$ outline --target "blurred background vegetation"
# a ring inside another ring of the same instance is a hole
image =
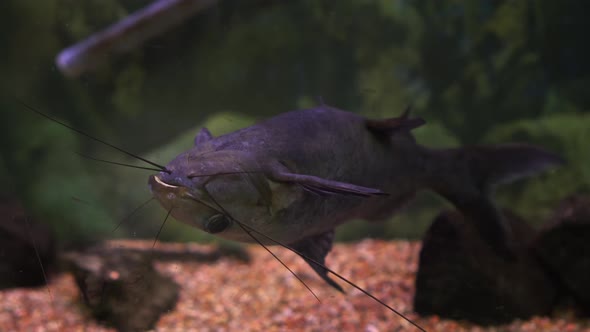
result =
[[[80,79],[67,79],[57,70],[53,60],[59,51],[150,3],[146,0],[1,0],[0,41],[1,136],[0,183],[5,190],[21,197],[31,211],[53,226],[65,245],[83,244],[91,240],[124,236],[153,238],[166,214],[154,201],[114,231],[115,225],[150,196],[146,184],[149,172],[116,167],[80,158],[75,152],[120,162],[133,162],[127,158],[27,111],[14,100],[15,96],[34,106],[96,136],[163,164],[192,145],[193,135],[205,124],[216,135],[251,124],[259,119],[298,108],[313,106],[320,95],[330,105],[374,117],[395,116],[411,103],[417,113],[429,122],[414,132],[421,143],[431,146],[458,146],[464,144],[522,141],[540,144],[565,156],[569,165],[557,171],[501,188],[497,196],[502,205],[515,209],[535,225],[541,224],[553,205],[565,194],[590,190],[590,51],[587,34],[590,28],[587,18],[590,2],[570,0],[509,1],[477,0],[431,1],[387,0],[336,0],[250,1],[221,0],[218,4],[131,53],[108,62]],[[418,238],[444,203],[433,195],[423,194],[406,212],[381,225],[356,222],[339,229],[339,240],[352,240],[362,236]],[[160,237],[167,240],[211,240],[207,236],[180,223],[169,221]]]

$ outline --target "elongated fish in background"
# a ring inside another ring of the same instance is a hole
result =
[[[351,219],[381,220],[389,217],[420,190],[430,189],[448,199],[473,222],[486,242],[502,257],[511,258],[515,244],[510,230],[490,198],[493,185],[535,174],[562,162],[559,157],[538,147],[522,144],[487,146],[473,146],[455,149],[435,150],[418,145],[411,134],[411,130],[423,124],[423,119],[409,117],[408,110],[400,117],[381,120],[370,120],[358,115],[323,105],[316,108],[289,112],[226,135],[215,137],[204,127],[196,137],[194,147],[173,159],[160,174],[149,176],[149,186],[154,196],[176,219],[218,236],[236,241],[286,245],[297,251],[324,280],[337,289],[343,289],[329,277],[324,263],[326,255],[331,250],[335,227]]]

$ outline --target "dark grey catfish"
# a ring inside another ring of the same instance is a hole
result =
[[[408,111],[400,117],[380,120],[370,120],[356,114],[325,106],[289,112],[226,135],[213,137],[205,127],[196,137],[194,147],[178,156],[167,165],[165,171],[150,177],[149,184],[154,195],[173,217],[207,232],[232,240],[252,242],[254,237],[266,244],[277,244],[269,239],[288,245],[301,253],[320,276],[335,288],[341,289],[315,261],[323,264],[326,255],[331,249],[335,227],[351,219],[381,220],[389,217],[420,190],[430,189],[445,197],[474,222],[482,237],[502,256],[510,256],[512,247],[510,230],[490,199],[492,185],[537,173],[561,162],[560,158],[537,147],[521,144],[464,147],[456,149],[434,150],[418,145],[411,134],[412,129],[425,123],[420,119],[408,117]]]

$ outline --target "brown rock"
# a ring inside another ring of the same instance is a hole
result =
[[[496,255],[492,250],[481,238],[471,223],[467,222],[460,213],[447,211],[440,214],[429,229],[423,242],[416,281],[416,291],[414,301],[415,312],[426,315],[435,314],[447,318],[468,320],[480,324],[499,324],[508,322],[516,318],[525,318],[550,312],[556,297],[556,289],[552,281],[547,275],[535,258],[527,249],[528,244],[534,239],[535,231],[521,219],[511,213],[505,212],[506,218],[512,228],[515,239],[519,246],[516,250],[516,260],[506,261]]]
[[[546,226],[541,230],[534,246],[539,258],[564,287],[566,294],[572,296],[586,314],[590,314],[590,196],[574,195],[564,200],[556,210],[553,216]]]
[[[85,302],[92,314],[98,321],[114,327],[121,331],[143,331],[152,329],[162,314],[174,308],[179,295],[179,286],[172,280],[156,271],[152,264],[152,259],[150,251],[132,251],[104,246],[97,246],[82,252],[68,253],[65,257],[68,265],[67,269],[73,273],[77,284],[81,291]]]

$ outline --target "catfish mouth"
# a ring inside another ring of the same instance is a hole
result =
[[[156,188],[160,187],[160,188],[164,189],[168,189],[168,190],[181,188],[180,186],[172,185],[167,183],[163,181],[156,175],[151,175],[149,178],[148,182],[151,191],[157,190]]]
[[[204,228],[201,224],[195,223],[204,217],[210,217],[216,210],[207,203],[202,200],[199,193],[192,189],[183,185],[171,184],[162,179],[161,175],[151,175],[148,180],[148,186],[153,195],[165,209],[170,211],[170,214],[178,220],[182,221],[198,228]]]
[[[181,190],[183,187],[177,185],[173,185],[165,182],[157,175],[151,175],[148,180],[148,182],[149,188],[152,193],[156,195],[165,192],[175,192]]]
[[[181,185],[176,185],[170,184],[164,181],[157,175],[151,175],[148,180],[148,185],[150,190],[154,196],[156,198],[168,208],[170,208],[172,204],[165,204],[175,201],[180,198],[185,198],[187,195],[190,196],[189,188]]]

